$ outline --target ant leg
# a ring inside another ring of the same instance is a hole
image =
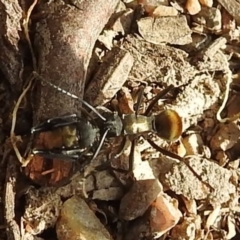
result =
[[[49,119],[42,123],[34,127],[32,127],[31,132],[32,134],[37,132],[48,131],[49,131],[56,128],[66,126],[70,124],[72,124],[78,122],[79,118],[76,114],[70,114],[72,115],[67,115],[59,117]]]
[[[95,152],[91,160],[92,161],[96,158],[100,150],[104,143],[104,141],[109,131],[109,129],[107,129],[104,133],[102,137],[98,147]]]
[[[139,91],[136,105],[135,115],[137,116],[139,112],[140,107],[143,99],[144,88],[142,86]]]
[[[134,169],[134,156],[136,143],[136,139],[135,137],[132,141],[131,149],[129,157],[129,172],[132,173]]]
[[[116,154],[115,154],[114,158],[116,158],[120,157],[127,148],[128,146],[128,142],[129,140],[127,136],[124,136],[123,140],[120,147],[121,147],[121,150]]]
[[[131,151],[130,149],[129,160],[129,169],[126,171],[124,172],[132,172],[134,167],[134,154],[136,143],[136,138],[135,138],[131,141],[130,140],[126,135],[124,138],[123,146],[120,152],[116,155],[115,156],[114,158],[116,158],[120,157],[123,152],[127,149],[129,141],[131,142]]]
[[[42,149],[33,149],[32,152],[34,155],[38,155],[47,158],[55,158],[68,161],[78,161],[81,156],[84,151],[85,153],[85,149],[70,149],[72,148],[66,149],[58,148],[54,148],[50,150]]]
[[[146,139],[149,143],[151,146],[164,155],[168,156],[172,158],[174,158],[180,161],[181,162],[183,162],[190,170],[196,178],[208,187],[213,190],[213,187],[208,183],[203,180],[202,180],[201,176],[197,174],[195,170],[188,164],[184,161],[184,158],[183,158],[178,155],[167,150],[160,147],[152,141],[150,139]]]
[[[170,91],[175,87],[173,85],[169,85],[169,86],[157,94],[156,96],[149,105],[147,109],[146,110],[145,114],[143,115],[148,116],[150,115],[150,112],[155,104],[156,104],[159,99],[163,97]]]
[[[165,155],[178,160],[181,161],[183,161],[183,158],[178,155],[167,150],[160,147],[155,143],[149,139],[146,139],[153,148],[156,149],[156,150],[164,155]]]

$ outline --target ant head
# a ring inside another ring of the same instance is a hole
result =
[[[182,120],[181,118],[176,111],[168,109],[163,111],[159,114],[155,116],[154,115],[155,130],[158,136],[168,141],[173,141],[177,139],[181,136],[182,132]]]
[[[107,129],[108,131],[107,137],[116,137],[121,135],[123,130],[123,126],[122,121],[117,112],[107,112],[103,114],[103,115],[106,120],[107,121],[101,121],[100,125],[99,126],[103,134]]]

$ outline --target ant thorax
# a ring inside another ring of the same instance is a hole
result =
[[[131,114],[127,114],[122,116],[122,121],[124,129],[124,133],[125,135],[140,134],[153,131],[153,118],[151,115],[150,117],[142,115]]]

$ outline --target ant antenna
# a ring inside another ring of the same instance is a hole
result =
[[[34,77],[35,77],[44,82],[48,84],[59,91],[75,99],[76,99],[84,105],[91,110],[97,115],[104,121],[106,121],[106,117],[105,119],[95,108],[85,101],[81,99],[77,96],[73,94],[66,91],[67,90],[62,89],[59,87],[53,84],[45,79],[36,72],[34,70],[33,73]]]

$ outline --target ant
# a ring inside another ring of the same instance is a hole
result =
[[[122,136],[141,136],[150,133],[155,133],[161,138],[168,141],[173,141],[179,138],[182,133],[182,122],[181,118],[176,111],[170,109],[164,110],[157,115],[151,114],[151,110],[156,103],[161,98],[175,87],[171,85],[162,91],[155,97],[146,110],[144,114],[141,115],[137,113],[129,114],[123,114],[121,115],[116,112],[108,112],[101,114],[92,106],[85,101],[70,93],[47,81],[34,71],[34,76],[38,79],[50,85],[59,91],[64,93],[80,102],[84,107],[93,111],[98,116],[89,120],[76,114],[62,116],[49,119],[31,129],[32,138],[33,136],[38,133],[51,131],[58,135],[60,134],[63,141],[61,147],[55,147],[51,149],[32,148],[32,154],[48,158],[55,158],[75,161],[87,156],[91,156],[91,160],[95,159],[99,152],[106,138]],[[147,139],[153,147],[162,152],[160,147],[155,147],[151,141]],[[162,151],[166,154],[167,149]],[[138,100],[138,107],[140,104]]]
[[[36,126],[31,129],[32,139],[33,141],[34,136],[43,132],[50,132],[61,139],[61,147],[45,148],[41,149],[37,148],[31,148],[31,154],[36,155],[53,159],[53,158],[78,162],[82,160],[81,169],[83,169],[95,159],[104,143],[105,139],[115,137],[122,136],[126,137],[131,136],[135,137],[142,136],[146,139],[153,148],[165,155],[185,163],[195,177],[211,189],[213,189],[209,183],[205,182],[183,158],[176,154],[162,148],[145,136],[149,133],[154,133],[161,138],[169,142],[177,140],[182,135],[182,119],[176,111],[170,109],[166,109],[156,115],[151,114],[152,109],[159,99],[163,98],[167,93],[174,89],[173,84],[167,87],[156,95],[147,108],[144,114],[138,114],[139,108],[143,92],[142,90],[137,102],[137,109],[135,113],[127,114],[119,114],[116,112],[106,112],[102,114],[95,108],[82,99],[47,81],[37,73],[33,71],[33,75],[38,79],[48,84],[59,91],[79,101],[85,107],[82,112],[86,112],[90,119],[80,117],[76,114],[65,115],[49,119]],[[87,112],[85,108],[92,110],[98,117],[94,118]],[[132,169],[133,163],[132,160],[129,164],[129,173]],[[135,141],[133,142],[131,153],[133,151]],[[85,159],[90,156],[90,162]]]

